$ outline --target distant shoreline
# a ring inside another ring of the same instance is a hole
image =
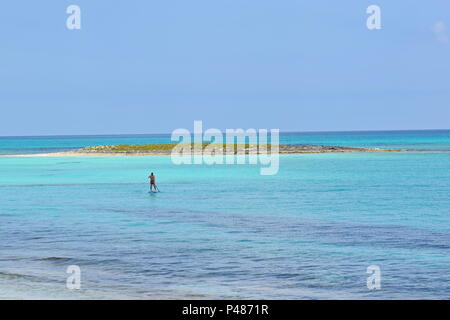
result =
[[[87,147],[76,150],[70,151],[50,153],[32,154],[6,155],[4,156],[19,157],[75,157],[98,156],[153,156],[172,155],[172,149],[178,144],[148,144],[146,145],[119,145],[97,146]],[[306,154],[329,153],[366,153],[370,152],[374,153],[387,152],[408,152],[407,150],[395,149],[362,148],[358,147],[329,146],[312,145],[279,145],[278,154]],[[238,149],[241,154],[259,154],[264,153],[255,145],[238,145],[234,144],[234,154],[238,154]],[[192,152],[192,155],[200,154],[203,152],[197,149],[197,152]],[[223,145],[223,152],[225,155],[227,145]],[[214,145],[206,143],[202,145],[202,149],[209,145]],[[271,147],[269,144],[267,153],[271,153]],[[215,146],[220,148],[220,145]],[[193,145],[191,150],[194,150]]]

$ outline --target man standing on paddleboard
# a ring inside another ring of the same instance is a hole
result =
[[[153,173],[152,171],[149,177],[150,181],[150,191],[152,191],[152,186],[154,190],[157,191],[157,188],[155,182],[155,175]]]

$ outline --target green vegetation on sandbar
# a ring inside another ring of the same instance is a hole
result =
[[[172,143],[170,144],[156,144],[134,145],[118,145],[96,146],[86,147],[79,150],[81,152],[170,152],[176,146],[184,146],[189,147],[189,143]],[[213,147],[219,147],[221,144],[215,143],[191,143],[191,148],[193,149],[201,147],[203,149],[210,145]],[[234,144],[233,147],[235,150],[239,149],[243,149],[256,148],[256,145],[242,144]],[[222,146],[224,150],[232,145],[222,144]],[[270,149],[270,146],[267,147]]]
[[[235,154],[243,152],[246,154],[255,153],[261,153],[272,152],[272,149],[280,153],[323,153],[346,152],[406,152],[406,150],[376,149],[352,147],[332,146],[297,145],[279,145],[278,148],[274,148],[270,145],[240,144],[199,143],[172,143],[168,144],[156,144],[134,145],[115,145],[97,146],[85,147],[74,152],[78,154],[86,153],[93,154],[137,154],[170,154],[176,146],[179,152],[182,148],[184,153],[188,149],[195,153],[208,147],[211,151],[221,149],[225,152],[233,150]]]

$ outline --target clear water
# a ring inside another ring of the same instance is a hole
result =
[[[382,148],[397,148],[421,151],[450,151],[450,130],[431,130],[429,131],[379,131],[357,132],[314,132],[292,133],[281,133],[280,138],[280,144],[305,145],[333,145],[359,147]],[[157,144],[172,143],[171,138],[169,134],[153,134],[151,135],[121,135],[99,136],[73,136],[23,137],[0,137],[0,155],[15,154],[28,154],[67,151],[89,146],[96,145],[137,144]]]
[[[142,157],[0,157],[0,298],[49,298],[78,299],[101,298],[238,298],[301,299],[312,298],[403,299],[450,298],[450,152],[448,131],[429,132],[377,133],[356,133],[294,134],[283,135],[282,140],[308,143],[382,147],[403,146],[423,152],[281,155],[279,175],[259,176],[259,167],[250,165],[174,166],[168,156]],[[167,139],[169,136],[100,137],[1,139],[1,149],[44,150],[129,141],[142,142],[146,139]],[[79,265],[82,273],[82,290],[66,290],[66,268],[70,265]],[[369,291],[366,286],[368,265],[380,265],[382,275],[381,290]],[[156,172],[161,194],[148,194],[147,177],[150,170]]]

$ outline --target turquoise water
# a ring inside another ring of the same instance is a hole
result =
[[[172,164],[169,156],[135,157],[0,157],[0,298],[61,298],[65,299],[104,298],[228,298],[309,299],[324,298],[391,299],[450,298],[450,165],[449,130],[431,132],[371,133],[284,134],[282,140],[297,143],[377,146],[381,148],[404,146],[422,152],[281,155],[279,174],[272,176],[259,176],[259,167],[250,165],[178,166]],[[14,138],[0,139],[0,149],[33,151],[61,149],[120,141],[167,140],[168,136]],[[82,290],[66,290],[66,267],[77,264],[81,268]],[[366,288],[366,267],[377,264],[381,269],[381,290],[371,291]],[[147,177],[150,171],[155,171],[161,194],[148,194]]]
[[[431,130],[429,131],[379,131],[357,132],[315,132],[293,133],[280,133],[280,144],[305,145],[333,145],[359,147],[384,148],[397,148],[421,151],[450,151],[450,130]],[[121,135],[99,136],[67,136],[29,137],[0,137],[0,154],[25,154],[67,151],[94,145],[139,144],[160,144],[172,142],[169,134],[154,134],[150,135]]]

